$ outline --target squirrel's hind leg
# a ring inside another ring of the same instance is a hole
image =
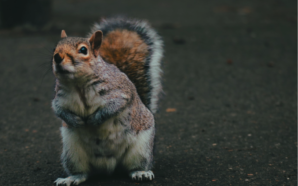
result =
[[[122,162],[123,166],[129,171],[129,175],[133,181],[134,180],[139,181],[152,180],[154,179],[154,175],[152,171],[151,170],[153,162],[153,143],[155,130],[154,127],[152,127],[148,129],[143,131],[140,131],[135,142],[132,146],[130,146],[125,155]]]
[[[63,151],[61,157],[62,164],[64,168],[65,171],[69,176],[65,178],[58,178],[54,183],[57,185],[55,186],[64,185],[68,186],[73,185],[77,185],[83,182],[88,178],[89,166],[88,161],[88,157],[84,150],[78,142],[79,137],[70,129],[66,127],[61,127],[61,132],[63,144]]]
[[[53,183],[56,183],[56,186],[63,185],[69,186],[73,185],[77,185],[85,181],[86,181],[87,177],[88,177],[87,174],[81,174],[77,175],[73,175],[66,178],[59,178]]]

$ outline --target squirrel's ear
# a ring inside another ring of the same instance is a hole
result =
[[[61,33],[61,39],[68,37],[67,36],[65,30],[62,30]]]
[[[89,41],[93,52],[96,58],[99,54],[99,49],[101,45],[103,37],[103,35],[102,31],[98,30],[100,31],[96,31],[90,38]]]

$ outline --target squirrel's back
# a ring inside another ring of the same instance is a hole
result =
[[[147,22],[143,21],[121,18],[113,18],[109,19],[103,20],[98,24],[96,23],[92,29],[92,33],[98,30],[103,31],[103,38],[100,50],[100,55],[104,60],[117,66],[121,71],[125,73],[134,84],[143,103],[150,109],[152,113],[155,113],[157,109],[157,103],[162,90],[161,81],[161,60],[163,53],[163,43],[159,35],[149,26]]]

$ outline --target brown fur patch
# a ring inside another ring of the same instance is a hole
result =
[[[69,63],[72,63],[72,61],[70,57],[72,55],[68,54],[70,53],[74,50],[72,46],[64,45],[60,45],[62,46],[57,46],[55,51],[54,54],[54,55],[58,53],[59,53],[60,57],[63,59],[63,63],[62,61],[61,65],[65,65]]]
[[[102,42],[101,47],[99,51],[101,56],[104,60],[113,64],[117,66],[121,71],[125,73],[134,84],[136,86],[138,94],[140,95],[142,102],[146,105],[148,104],[146,98],[149,91],[149,86],[147,83],[147,78],[145,74],[145,61],[148,54],[148,46],[140,37],[136,32],[125,30],[114,30],[105,35]]]
[[[138,100],[135,100],[135,106],[131,108],[131,117],[133,118],[131,124],[131,126],[136,133],[137,133],[142,130],[146,130],[152,127],[154,123],[154,118],[152,114],[147,108],[140,104]]]
[[[62,127],[64,127],[68,128],[68,126],[63,120],[62,125]]]
[[[91,71],[93,72],[92,68],[90,68],[91,66],[91,62],[93,62],[96,60],[92,52],[91,47],[86,38],[67,37],[66,39],[60,40],[55,49],[53,56],[57,54],[58,53],[63,60],[61,64],[59,64],[63,67],[65,65],[69,65],[73,66],[78,77],[79,75],[80,77],[79,73],[81,73],[83,77],[83,73],[87,74]],[[86,47],[87,49],[87,54],[80,53],[79,51],[81,47]],[[79,64],[81,64],[81,65],[77,66],[75,66]],[[54,60],[54,64],[56,64],[55,62]],[[82,65],[83,64],[84,64],[83,68]]]

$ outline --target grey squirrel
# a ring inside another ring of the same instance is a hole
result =
[[[63,120],[61,130],[63,149],[61,157],[62,164],[69,177],[65,178],[59,178],[55,181],[56,185],[64,184],[68,185],[82,183],[90,176],[105,173],[111,174],[118,166],[127,171],[133,180],[151,180],[155,177],[152,171],[154,137],[155,133],[154,113],[157,109],[157,103],[162,90],[161,81],[161,60],[163,53],[163,43],[159,35],[144,21],[120,18],[111,18],[95,24],[87,38],[73,37],[67,37],[66,32],[62,29],[60,40],[54,50],[52,64],[53,72],[56,78],[55,97],[52,102],[52,107],[56,115]]]

